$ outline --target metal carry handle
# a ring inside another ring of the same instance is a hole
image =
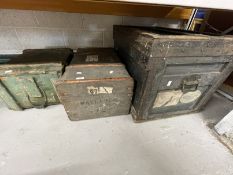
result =
[[[196,91],[198,87],[199,83],[198,76],[191,76],[189,77],[184,79],[182,85],[182,91],[185,92]]]
[[[38,108],[42,108],[46,105],[47,101],[47,97],[46,94],[43,89],[40,88],[34,78],[32,77],[28,78],[30,77],[25,77],[21,78],[25,81],[22,81],[27,85],[25,86],[24,86],[26,94],[27,94],[27,97],[29,102],[32,106],[33,107]],[[39,103],[32,102],[34,101],[41,101],[41,103],[37,104]]]
[[[43,89],[42,89],[37,86],[38,89],[41,93],[41,97],[29,97],[31,96],[27,95],[28,100],[33,107],[36,108],[40,108],[38,109],[45,107],[47,102],[47,97]],[[33,100],[30,100],[34,98],[34,99],[38,99],[36,100],[37,102],[39,98],[40,99],[42,99],[42,103],[41,104],[37,104],[31,101]]]

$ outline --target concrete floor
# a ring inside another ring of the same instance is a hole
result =
[[[233,104],[222,97],[215,95],[202,113],[184,115],[167,119],[153,121],[137,124],[133,122],[130,115],[75,122],[69,121],[63,108],[62,105],[52,106],[45,109],[32,109],[21,112],[10,111],[2,105],[0,108],[0,175],[233,175],[233,156],[227,148],[221,143],[217,139],[205,124],[214,123],[221,119],[227,112],[233,108]]]

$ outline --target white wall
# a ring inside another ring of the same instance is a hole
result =
[[[161,19],[138,17],[113,16],[107,15],[97,15],[73,13],[54,12],[36,11],[14,10],[0,10],[0,54],[9,53],[20,53],[23,49],[32,48],[69,47],[76,50],[79,47],[113,47],[112,28],[114,24],[136,25],[149,26],[155,26],[174,27],[172,28],[180,27],[182,21],[177,20]]]

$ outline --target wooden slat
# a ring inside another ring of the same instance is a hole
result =
[[[213,1],[207,0],[107,0],[105,1],[118,2],[137,3],[143,4],[158,5],[165,5],[182,7],[193,8],[201,8],[214,9],[229,10],[233,10],[232,0],[211,0]]]
[[[184,19],[188,19],[191,13],[191,9],[179,8],[170,7],[166,6],[159,6],[142,4],[134,3],[114,2],[106,1],[98,1],[88,0],[84,1],[80,0],[0,0],[0,8],[5,9],[15,9],[34,10],[57,11],[69,12],[88,13],[99,14],[118,15],[133,16],[152,17],[161,18]]]

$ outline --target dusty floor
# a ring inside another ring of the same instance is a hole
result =
[[[133,123],[130,115],[85,121],[77,122],[70,122],[67,117],[62,105],[49,107],[41,110],[35,109],[27,110],[23,112],[13,112],[2,106],[0,108],[0,174],[3,175],[233,175],[233,156],[228,149],[213,136],[206,124],[210,123],[214,123],[221,119],[227,112],[233,108],[233,104],[216,94],[203,112],[194,114],[184,115],[168,119],[153,121],[137,124]]]

